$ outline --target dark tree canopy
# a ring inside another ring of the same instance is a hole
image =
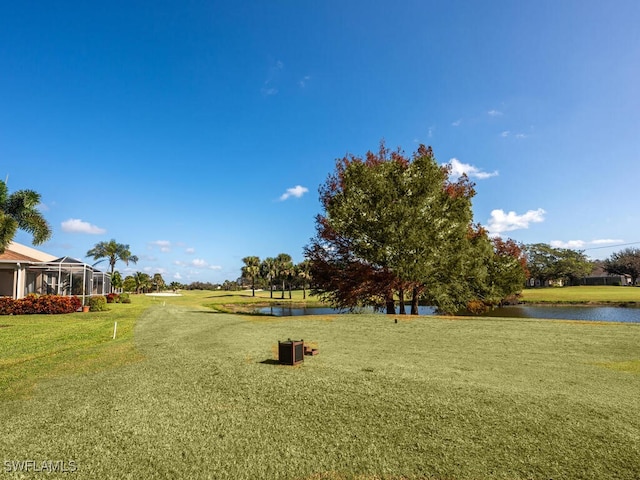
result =
[[[362,306],[386,307],[388,313],[395,313],[395,297],[400,299],[400,309],[403,314],[405,293],[412,298],[412,313],[417,313],[418,297],[444,312],[452,312],[466,306],[470,300],[478,299],[493,302],[499,288],[486,286],[494,273],[484,262],[501,263],[485,230],[472,225],[471,199],[475,192],[466,175],[455,181],[450,180],[448,167],[438,165],[431,149],[421,145],[409,159],[399,150],[391,152],[382,144],[378,153],[368,152],[364,159],[350,155],[337,161],[335,170],[320,189],[320,199],[325,212],[316,218],[316,235],[304,251],[311,263],[312,284],[314,292],[337,307],[350,309]],[[508,289],[510,294],[522,287],[520,283]]]
[[[640,275],[640,248],[627,248],[611,255],[604,263],[604,270],[611,274],[624,275],[628,275],[631,277],[632,285],[635,285]]]

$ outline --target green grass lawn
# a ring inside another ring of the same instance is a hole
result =
[[[30,474],[23,478],[155,478],[374,479],[382,478],[499,479],[600,478],[636,479],[640,477],[640,325],[505,319],[459,319],[426,317],[394,323],[392,316],[372,315],[279,318],[230,315],[203,308],[203,303],[243,301],[208,292],[189,292],[184,297],[154,298],[134,296],[132,305],[114,305],[110,312],[54,316],[0,317],[0,330],[3,396],[0,400],[0,424],[5,426],[0,442],[3,461],[74,460],[78,470],[72,474]],[[277,339],[302,338],[317,345],[321,353],[295,368],[275,365]],[[121,336],[111,341],[115,319]],[[0,478],[14,478],[3,469]]]
[[[529,303],[601,303],[605,304],[636,303],[640,304],[640,288],[636,287],[606,286],[578,286],[574,287],[560,287],[540,288],[524,289],[522,293],[522,301]]]

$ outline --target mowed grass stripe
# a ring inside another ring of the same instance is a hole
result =
[[[603,367],[602,363],[638,361],[640,330],[637,325],[589,325],[564,322],[494,319],[423,318],[395,323],[391,317],[375,315],[263,319],[208,312],[166,303],[147,310],[136,326],[135,341],[143,361],[96,373],[67,376],[39,384],[33,400],[4,402],[0,422],[12,426],[0,442],[6,459],[76,459],[79,478],[570,478],[637,478],[640,473],[640,422],[638,418],[640,375]],[[283,367],[270,362],[278,339],[301,338],[318,344],[321,353],[298,367]]]
[[[120,365],[140,359],[133,342],[133,329],[135,322],[150,302],[143,299],[139,304],[112,305],[109,312],[79,313],[60,315],[30,315],[1,317],[4,327],[0,329],[0,400],[29,396],[37,382],[57,376],[98,370]],[[113,340],[114,322],[118,322],[117,339]]]

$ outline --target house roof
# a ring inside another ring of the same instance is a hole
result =
[[[58,263],[65,264],[83,264],[85,263],[81,261],[72,257],[64,256],[66,257],[61,257],[51,261],[50,261],[46,263],[55,264],[53,263],[58,264]]]
[[[0,262],[12,262],[10,263],[19,262],[41,262],[38,259],[7,249],[0,255]]]
[[[11,242],[6,249],[5,253],[10,251],[28,258],[34,261],[41,262],[53,261],[56,257],[47,253],[41,251],[15,242]]]
[[[606,271],[602,264],[596,264],[590,275],[589,274],[586,278],[610,277],[631,277],[628,275],[611,274],[607,272]]]

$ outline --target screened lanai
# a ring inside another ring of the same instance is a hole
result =
[[[92,266],[70,257],[63,257],[47,262],[32,264],[27,268],[26,277],[25,293],[50,294],[81,297],[83,301],[87,297],[93,295],[105,295],[111,292],[110,274],[99,271]]]

